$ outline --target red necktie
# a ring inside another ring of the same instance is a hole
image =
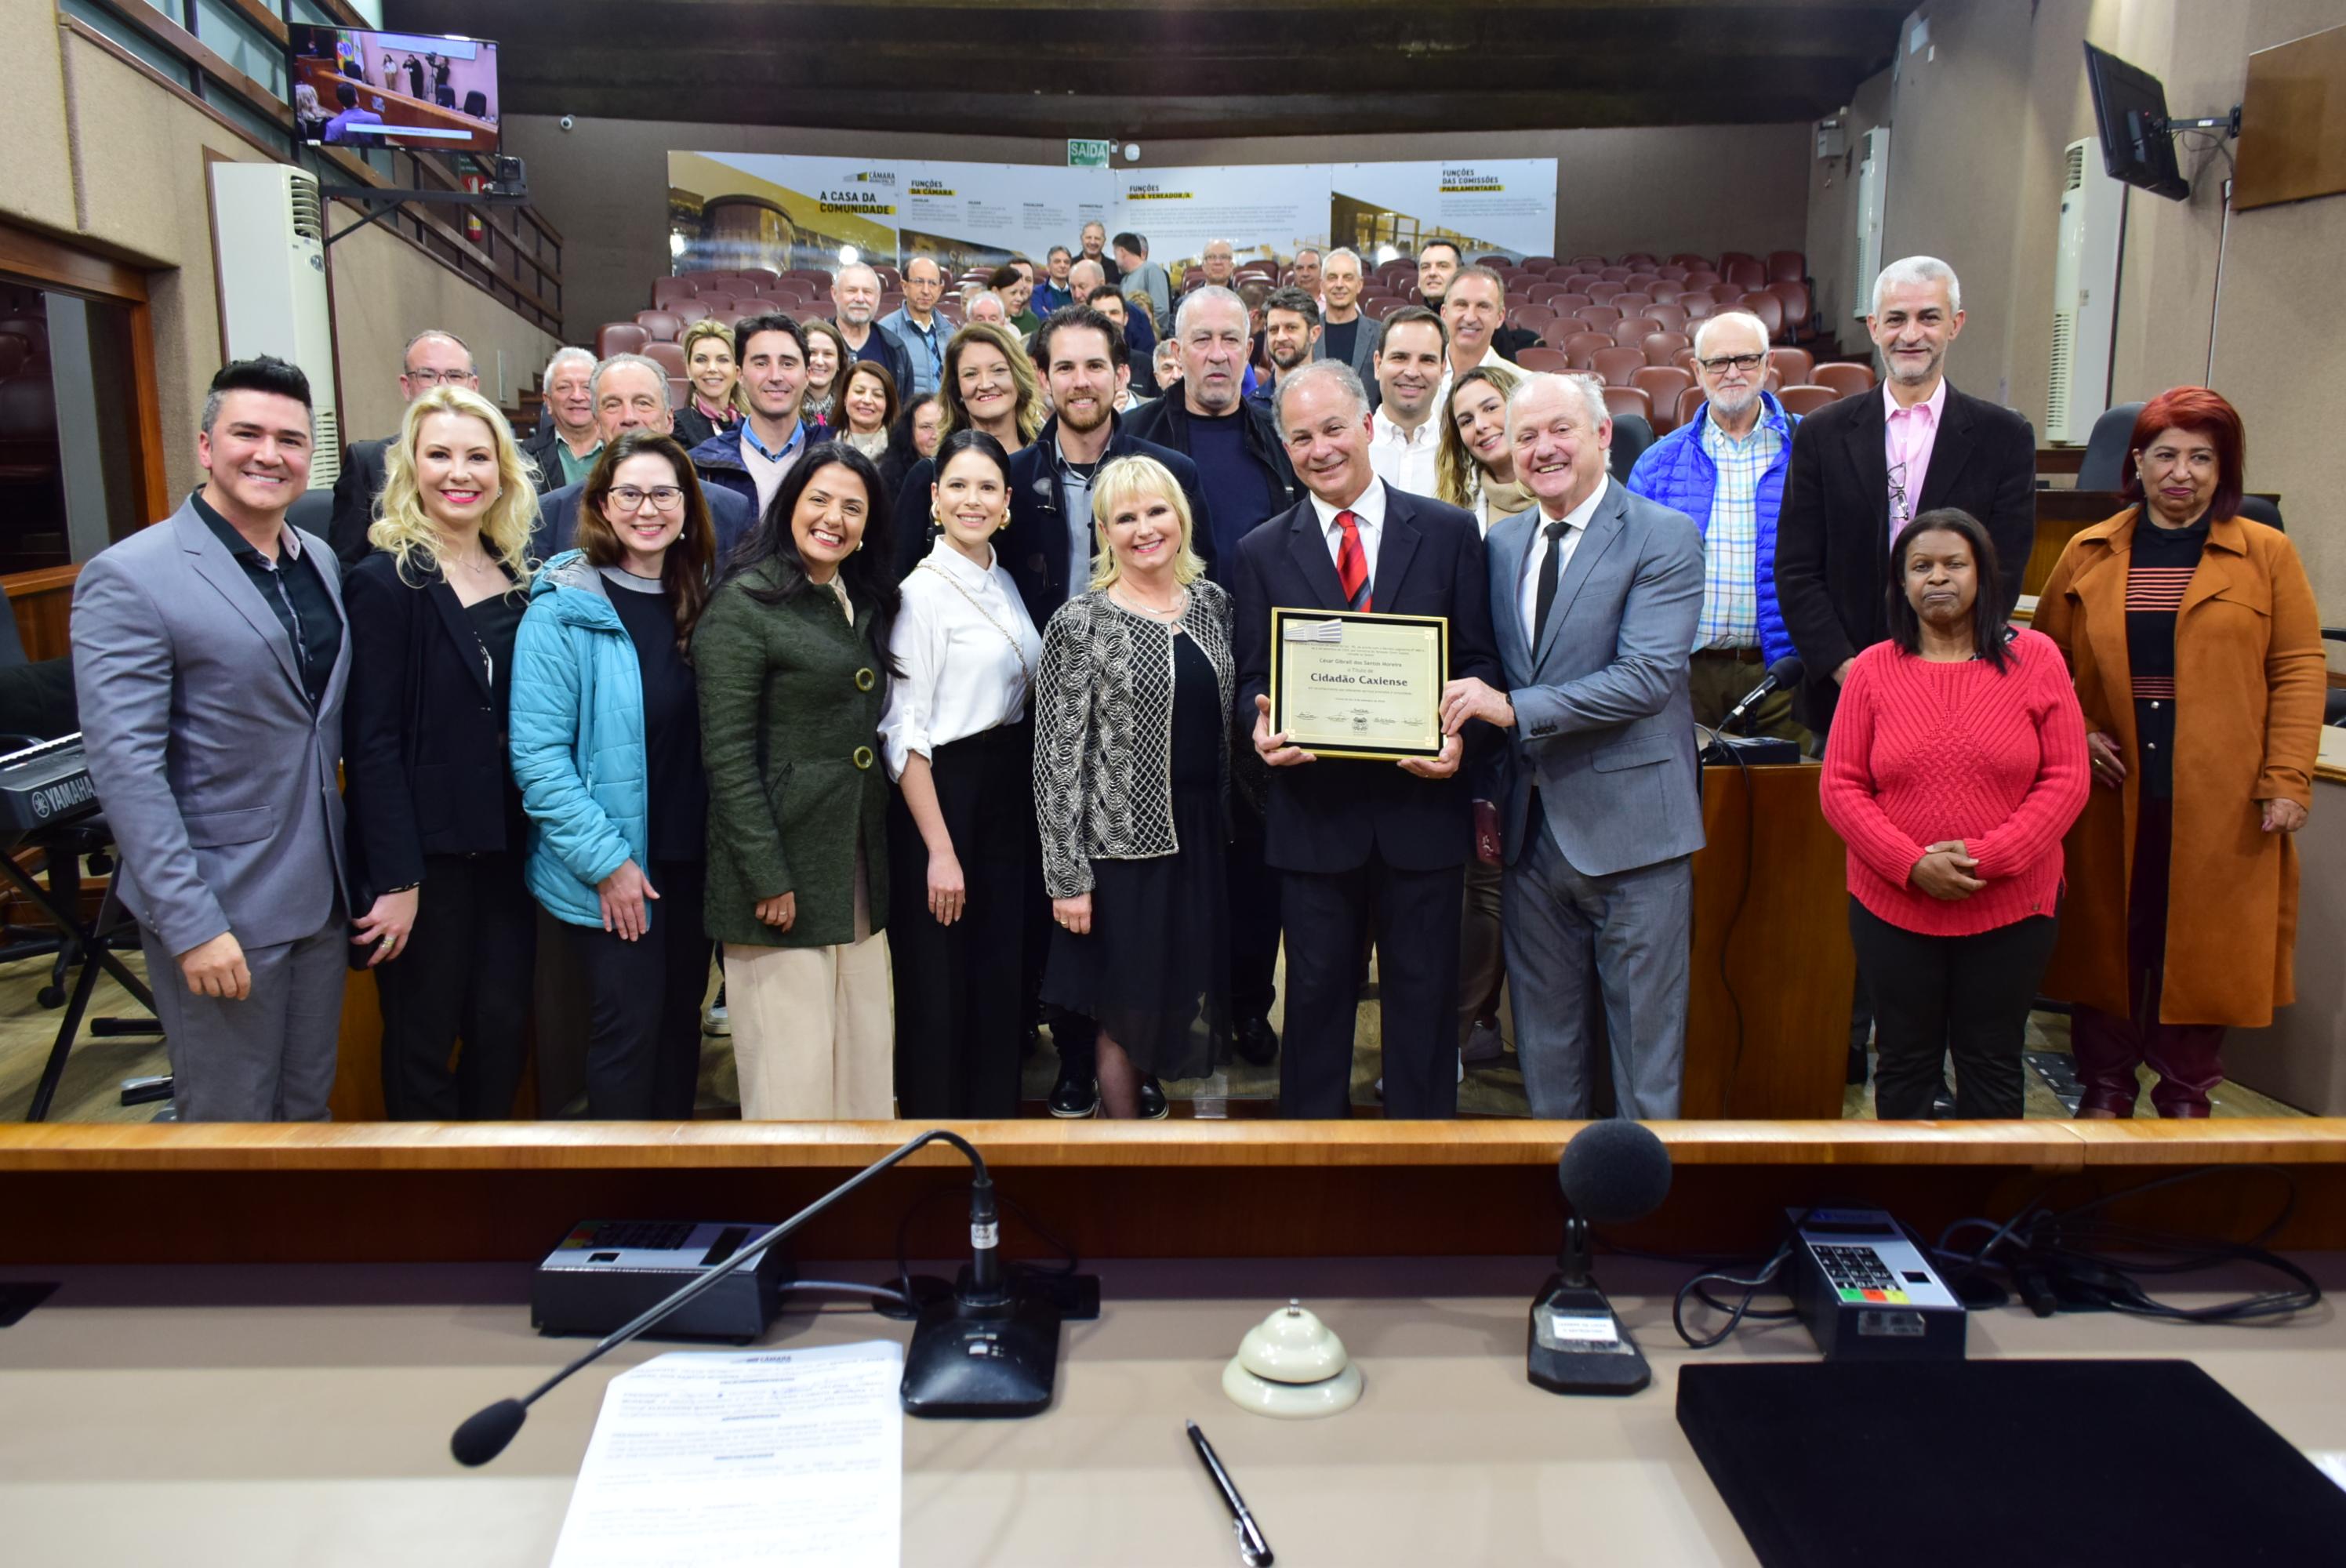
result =
[[[1368,569],[1354,513],[1347,509],[1337,514],[1336,521],[1342,535],[1337,561],[1340,584],[1346,596],[1347,607],[1353,611],[1366,612],[1372,609]]]

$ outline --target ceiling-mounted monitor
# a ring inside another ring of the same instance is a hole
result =
[[[288,25],[291,81],[299,134],[305,143],[350,148],[386,148],[485,155],[498,149],[500,116],[495,44],[460,36],[396,33],[300,24]]]

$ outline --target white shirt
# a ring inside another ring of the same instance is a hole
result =
[[[1535,533],[1526,556],[1522,582],[1519,586],[1519,609],[1522,626],[1527,642],[1535,637],[1537,590],[1542,564],[1549,545],[1544,529],[1553,521],[1540,506],[1531,514]],[[1577,545],[1611,484],[1609,475],[1600,475],[1600,483],[1591,494],[1565,515],[1566,532],[1556,541],[1558,551],[1557,577],[1560,587]]]
[[[941,536],[902,585],[902,606],[890,635],[890,651],[903,674],[892,681],[878,731],[890,778],[899,780],[913,755],[933,759],[936,748],[1019,719],[1025,711],[1032,674],[1039,666],[1043,644],[998,554],[990,568],[980,568]]]
[[[1369,573],[1368,586],[1372,600],[1386,498],[1383,481],[1373,481],[1349,507],[1335,507],[1311,494],[1311,501],[1330,549],[1331,561],[1340,562],[1344,533],[1336,520],[1340,511],[1352,511]],[[1341,583],[1341,565],[1338,573]]]
[[[1370,455],[1372,465],[1380,479],[1411,494],[1433,498],[1437,496],[1436,461],[1439,448],[1439,432],[1436,419],[1429,417],[1414,433],[1408,433],[1386,416],[1382,405],[1373,415]]]

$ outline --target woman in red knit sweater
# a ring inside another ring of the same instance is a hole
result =
[[[1947,1054],[1954,1059],[1959,1117],[2020,1117],[2023,1105],[2022,1053],[2027,1013],[2054,944],[2064,835],[2085,805],[2090,782],[2084,723],[2065,660],[2045,636],[2008,629],[1983,585],[1998,581],[1994,547],[1983,525],[1962,510],[1938,509],[1914,518],[1894,543],[1888,608],[1892,637],[1860,653],[1844,685],[1826,749],[1821,795],[1825,817],[1847,842],[1852,942],[1877,1023],[1877,1114],[1885,1120],[1928,1117]]]

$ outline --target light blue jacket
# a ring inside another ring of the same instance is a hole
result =
[[[1639,456],[1626,484],[1631,492],[1690,517],[1707,535],[1717,484],[1717,465],[1703,446],[1702,431],[1710,415],[1707,401],[1693,419],[1657,441]],[[1759,629],[1763,656],[1770,664],[1794,651],[1779,601],[1776,571],[1778,525],[1788,474],[1793,432],[1799,422],[1773,394],[1762,391],[1760,423],[1777,431],[1780,442],[1771,464],[1760,481],[1755,498],[1758,528],[1756,577]]]
[[[535,898],[556,918],[574,925],[601,927],[602,917],[597,885],[629,859],[645,867],[648,858],[648,790],[641,671],[634,647],[597,569],[575,548],[551,558],[532,585],[532,601],[516,635],[509,728],[512,769],[530,822],[525,879]],[[647,929],[658,920],[658,904],[647,904]]]

